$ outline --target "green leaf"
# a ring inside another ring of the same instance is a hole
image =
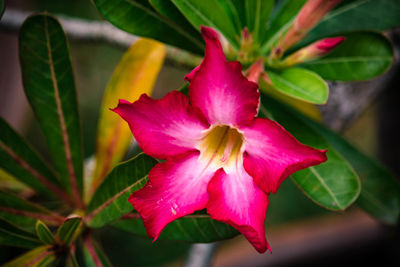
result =
[[[147,176],[149,172],[155,165],[157,161],[150,157],[144,154],[139,154],[138,156],[115,167],[99,187],[88,206],[87,210],[86,223],[92,227],[100,227],[112,221],[133,210],[132,205],[128,202],[128,198],[131,193],[143,187],[147,181]]]
[[[319,134],[315,130],[299,119],[298,112],[281,104],[263,94],[261,100],[262,106],[260,110],[260,115],[264,117],[270,115],[302,143],[318,149],[328,149],[327,155],[328,159],[325,163],[302,170],[297,172],[292,175],[292,179],[309,198],[318,204],[328,209],[335,210],[344,210],[356,200],[360,192],[360,182],[355,172],[345,159]]]
[[[300,10],[307,0],[287,0],[279,9],[274,17],[271,19],[270,26],[267,31],[264,35],[262,42],[262,46],[260,48],[260,54],[265,55],[272,47],[279,38],[288,30],[291,25],[297,14]]]
[[[177,25],[178,25],[184,29],[188,34],[194,37],[198,40],[201,41],[203,40],[201,35],[198,30],[195,29],[190,23],[176,7],[170,0],[148,0],[152,7],[162,16],[172,21]]]
[[[326,36],[335,35],[339,33],[351,31],[370,30],[383,31],[400,25],[400,2],[396,0],[346,0],[334,10],[327,14],[319,24],[312,30],[310,32],[302,44],[308,43]]]
[[[259,42],[259,41],[264,39],[264,35],[266,34],[268,23],[272,9],[274,5],[274,0],[246,0],[245,2],[247,27],[251,33],[254,33],[254,38],[255,42]]]
[[[32,267],[47,266],[53,262],[56,259],[55,254],[55,250],[53,250],[51,246],[41,246],[26,253],[7,263],[2,266],[5,267],[16,267],[27,266]]]
[[[208,26],[218,30],[230,43],[233,47],[238,49],[239,47],[240,32],[238,32],[230,18],[224,11],[224,9],[217,0],[197,1],[171,0],[184,15],[192,24],[195,28],[199,30],[201,25]]]
[[[64,192],[61,188],[61,184],[60,183],[54,174],[46,165],[38,154],[27,144],[25,140],[14,131],[7,123],[4,119],[0,118],[0,167],[19,180],[32,188],[39,193],[52,196],[57,196],[69,201],[69,197]]]
[[[224,13],[228,15],[233,24],[235,28],[237,33],[240,34],[242,30],[246,23],[245,22],[245,18],[244,16],[243,18],[243,22],[242,24],[241,11],[239,11],[237,6],[235,6],[235,0],[217,0],[223,10]],[[244,11],[243,9],[243,15],[245,16]]]
[[[33,248],[38,246],[42,244],[41,243],[36,236],[31,233],[24,230],[6,221],[7,220],[0,219],[0,244],[6,246],[12,246],[26,248]]]
[[[100,266],[105,267],[110,267],[112,266],[105,253],[104,252],[97,243],[92,238],[88,237],[86,237],[83,243],[83,254],[85,265],[87,267],[96,267]]]
[[[213,242],[226,239],[231,238],[239,234],[239,232],[229,225],[212,219],[206,214],[195,213],[195,214],[188,215],[173,221],[164,228],[159,238],[159,239],[176,240],[205,243],[206,242]],[[117,228],[141,236],[146,236],[146,232],[142,221],[137,213],[133,213],[120,220],[113,222],[112,225]]]
[[[194,36],[186,31],[184,27],[167,18],[158,15],[156,12],[146,0],[94,0],[93,2],[100,13],[115,26],[125,31],[139,36],[152,38],[157,40],[198,54],[202,54],[204,47],[202,40],[199,34]]]
[[[320,59],[303,64],[302,66],[317,73],[323,78],[329,80],[354,81],[364,80],[373,78],[382,74],[389,69],[394,59],[393,48],[389,40],[384,36],[378,33],[372,32],[356,32],[344,35],[347,39],[341,44],[331,53]]]
[[[236,11],[237,16],[239,20],[238,24],[241,26],[238,28],[242,29],[246,26],[247,22],[246,21],[246,16],[245,1],[241,0],[229,0],[225,2],[231,2],[234,7],[234,8]],[[220,1],[224,2],[223,0]],[[235,20],[237,20],[236,18]]]
[[[57,235],[60,240],[63,244],[69,245],[75,240],[79,233],[82,227],[82,218],[77,216],[73,216],[75,217],[70,217],[61,225],[57,231]]]
[[[34,112],[45,135],[53,161],[63,184],[68,191],[73,193],[74,199],[78,200],[82,189],[82,157],[81,134],[74,80],[67,41],[63,29],[57,20],[48,14],[39,14],[30,17],[24,22],[20,30],[19,41],[20,60],[25,92]]]
[[[328,140],[332,146],[348,160],[358,174],[362,184],[362,188],[360,196],[355,203],[373,216],[386,223],[395,224],[398,222],[400,211],[400,183],[388,170],[375,160],[363,154],[343,138],[327,128],[310,120],[306,120],[309,125],[310,125]]]
[[[274,88],[280,92],[290,96],[310,103],[318,104],[322,104],[326,103],[329,93],[329,89],[325,81],[315,73],[311,71],[300,68],[290,68],[284,70],[280,72],[274,71],[267,71],[269,77],[273,84]]]
[[[43,221],[38,220],[36,224],[36,231],[37,235],[42,242],[46,244],[54,244],[57,242],[53,234],[47,226],[47,225],[42,222]]]
[[[60,224],[64,219],[63,217],[45,209],[45,208],[22,199],[12,194],[4,192],[0,190],[0,217],[26,230],[33,230],[38,219],[45,221],[53,225]]]

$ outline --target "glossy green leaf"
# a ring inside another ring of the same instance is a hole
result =
[[[374,30],[381,31],[395,27],[400,25],[400,2],[397,0],[348,0],[344,2],[335,9],[326,15],[323,19],[308,35],[302,44],[324,37],[344,32],[363,30]]]
[[[30,267],[48,266],[56,259],[55,254],[55,250],[53,250],[51,246],[41,246],[30,251],[3,265],[1,266],[6,267],[19,267],[23,266]]]
[[[239,234],[239,232],[229,225],[212,219],[206,214],[195,213],[195,214],[188,215],[173,221],[164,228],[159,238],[159,239],[174,240],[178,240],[192,242],[198,242],[202,243],[209,242],[213,242],[226,239],[231,238]],[[126,218],[113,222],[112,225],[117,228],[141,236],[147,236],[142,221],[137,213],[132,213]]]
[[[58,196],[65,199],[69,197],[61,190],[61,184],[54,174],[46,165],[38,154],[28,145],[26,141],[11,128],[4,119],[0,118],[0,168],[2,168],[10,174],[39,193],[52,196]]]
[[[279,38],[288,30],[296,16],[304,4],[308,0],[286,0],[281,6],[273,18],[271,19],[270,26],[267,31],[264,35],[262,40],[262,45],[260,49],[260,53],[264,55],[268,52]]]
[[[87,212],[86,223],[92,227],[100,227],[112,221],[133,210],[132,205],[127,201],[130,194],[144,186],[147,181],[147,176],[149,172],[155,165],[158,162],[145,154],[139,154],[138,156],[115,167],[99,187],[88,206]]]
[[[384,36],[378,33],[372,32],[357,32],[345,35],[347,39],[331,53],[320,59],[304,64],[301,66],[317,73],[323,78],[329,80],[354,81],[370,79],[380,75],[390,68],[393,61],[393,48],[389,40]]]
[[[59,224],[63,221],[63,217],[53,213],[45,208],[27,201],[16,196],[16,195],[0,191],[0,218],[4,219],[26,230],[30,230],[31,231],[35,228],[36,220],[40,219],[49,223],[53,225]]]
[[[194,37],[198,40],[202,41],[203,40],[201,35],[198,30],[196,30],[177,8],[170,0],[148,0],[152,7],[162,16],[168,19],[173,21],[176,25],[178,25],[184,29],[187,33]]]
[[[266,34],[268,23],[272,9],[274,4],[274,0],[246,0],[245,2],[246,16],[247,26],[250,32],[254,34],[254,38],[255,42],[259,42],[259,41],[264,39],[264,35]]]
[[[82,218],[77,216],[67,218],[63,224],[59,227],[57,231],[57,235],[60,240],[63,244],[69,245],[75,240],[79,233],[81,229],[82,223]]]
[[[263,94],[261,98],[262,107],[259,114],[264,117],[270,115],[302,143],[318,149],[328,149],[327,155],[328,159],[327,162],[297,172],[292,175],[292,179],[309,198],[318,204],[328,209],[335,210],[344,210],[356,200],[360,192],[360,182],[357,175],[345,159],[317,132],[297,117],[298,112],[280,103]]]
[[[282,93],[301,100],[311,103],[318,104],[322,104],[326,103],[329,93],[329,89],[325,81],[315,73],[311,71],[300,68],[290,68],[284,70],[280,72],[274,71],[267,71],[269,77],[272,82],[274,88]]]
[[[41,243],[36,236],[31,233],[24,230],[6,221],[7,220],[0,219],[0,245],[8,246],[12,246],[26,248],[33,248],[41,245]]]
[[[100,266],[99,263],[100,263],[102,267],[110,267],[112,266],[109,260],[104,252],[97,243],[91,238],[88,237],[84,240],[83,245],[83,256],[85,264],[86,267],[96,267]]]
[[[148,2],[147,0],[93,0],[94,3],[100,13],[115,26],[125,31],[139,36],[152,38],[159,41],[199,54],[202,54],[204,47],[201,37],[198,35],[194,36],[186,31],[182,26],[169,19],[159,15],[157,13]]]
[[[355,203],[373,216],[386,223],[395,224],[398,222],[400,211],[400,183],[388,170],[375,160],[363,154],[348,142],[344,139],[332,131],[321,125],[309,120],[305,121],[328,140],[332,146],[348,160],[358,174],[362,184],[362,188],[360,196]]]
[[[196,29],[200,29],[200,26],[203,25],[211,27],[218,30],[230,43],[234,48],[239,48],[239,44],[240,32],[238,32],[230,18],[224,11],[224,9],[217,0],[197,1],[175,0],[171,0],[184,15],[192,24]]]
[[[55,244],[56,242],[56,240],[53,234],[47,226],[47,225],[42,222],[43,221],[38,220],[36,224],[36,233],[38,237],[43,243],[48,244]]]
[[[30,17],[24,22],[21,28],[19,38],[19,50],[23,81],[25,92],[46,138],[53,161],[65,188],[77,199],[82,191],[82,153],[80,125],[74,81],[67,40],[62,27],[56,19],[47,14],[39,14]]]

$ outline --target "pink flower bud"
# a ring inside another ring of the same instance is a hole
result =
[[[281,64],[286,67],[291,66],[308,61],[321,57],[329,53],[334,49],[347,38],[344,37],[335,37],[331,38],[327,38],[319,40],[307,46],[288,56]]]
[[[283,38],[278,44],[274,51],[280,52],[275,57],[279,58],[289,48],[296,44],[305,37],[308,32],[332,9],[341,1],[339,0],[309,0],[302,8],[299,12],[293,23]]]

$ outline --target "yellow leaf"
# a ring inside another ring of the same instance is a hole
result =
[[[322,121],[322,116],[320,112],[316,106],[310,103],[302,101],[298,99],[293,98],[287,95],[281,93],[275,89],[274,90],[273,86],[260,79],[259,87],[261,91],[283,102],[299,111],[305,115],[318,122]]]
[[[153,89],[155,82],[164,60],[166,53],[165,45],[156,41],[143,38],[133,44],[125,54],[115,70],[105,91],[101,108],[97,136],[95,159],[96,164],[93,173],[90,190],[88,198],[92,195],[98,186],[111,169],[122,159],[126,152],[132,139],[132,135],[127,123],[120,118],[117,114],[109,110],[117,106],[119,99],[124,99],[134,103],[143,93],[150,95]]]

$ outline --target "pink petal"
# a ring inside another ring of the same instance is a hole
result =
[[[275,193],[284,179],[291,174],[297,171],[327,161],[326,150],[317,150],[308,146],[304,145],[299,142],[281,126],[277,123],[268,119],[260,118],[256,118],[251,125],[239,129],[244,133],[245,140],[244,166],[246,170],[254,179],[257,184],[267,193],[271,192]]]
[[[242,164],[238,164],[235,170],[228,174],[223,169],[219,169],[208,185],[209,199],[207,206],[207,211],[212,218],[230,224],[244,235],[247,240],[253,245],[258,252],[263,253],[270,248],[265,235],[265,227],[264,223],[268,204],[268,196],[254,182],[244,169]]]
[[[200,66],[196,68],[184,78],[190,82],[189,89],[189,95],[192,105],[199,107],[208,120],[209,124],[242,125],[249,123],[256,115],[259,101],[258,85],[249,81],[242,75],[240,62],[227,62],[216,32],[210,28],[202,27],[201,30],[206,43],[206,47],[205,56]]]
[[[199,152],[189,152],[172,158],[168,158],[166,162],[157,164],[149,173],[149,182],[141,189],[135,192],[130,196],[129,201],[141,216],[148,235],[156,240],[165,226],[172,221],[178,218],[192,213],[198,210],[204,209],[208,200],[207,185],[214,174],[216,170],[207,169],[207,162],[202,162],[198,160]]]
[[[194,149],[196,141],[201,138],[203,130],[209,127],[206,120],[199,110],[189,105],[188,97],[180,92],[175,91],[167,94],[162,100],[155,100],[143,94],[138,101],[131,103],[121,99],[117,108],[112,110],[119,114],[123,119],[127,121],[133,134],[142,150],[147,154],[153,157],[163,159],[167,157],[183,153],[188,151]]]

